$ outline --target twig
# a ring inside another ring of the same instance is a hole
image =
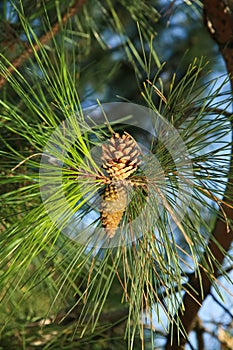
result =
[[[61,26],[59,21],[56,22],[50,30],[39,39],[39,43],[35,43],[35,45],[29,47],[24,50],[17,58],[13,60],[7,71],[7,76],[0,76],[0,88],[2,88],[6,82],[8,77],[28,59],[32,56],[34,52],[38,52],[41,48],[43,46],[47,43],[58,33],[60,28],[66,24],[68,20],[76,14],[78,10],[80,10],[83,5],[85,4],[86,0],[76,0],[74,4],[62,18],[61,21]]]
[[[197,317],[196,322],[195,328],[194,328],[196,335],[198,347],[198,350],[203,350],[205,349],[204,344],[204,337],[203,339],[204,333],[205,331],[201,321],[200,317]]]
[[[231,265],[227,267],[224,271],[224,273],[230,273],[233,269],[233,265]],[[221,273],[220,272],[219,276],[223,275]]]
[[[233,319],[233,315],[227,307],[216,298],[212,292],[209,293],[210,295],[213,299],[225,312],[227,314],[232,318],[230,319]]]

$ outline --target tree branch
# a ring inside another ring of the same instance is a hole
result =
[[[170,331],[167,339],[166,350],[183,350],[187,339],[184,333],[188,334],[194,327],[198,312],[204,300],[209,293],[212,285],[207,272],[201,269],[200,274],[196,273],[191,274],[188,282],[187,291],[184,296],[182,304],[178,310],[176,316],[178,324],[182,325],[183,332],[179,333],[178,326],[170,327]],[[233,89],[233,17],[230,8],[226,5],[224,1],[216,0],[204,0],[204,17],[206,25],[212,37],[217,43],[225,61],[228,73],[231,80],[232,91]],[[233,166],[233,157],[231,154],[229,177],[224,196],[222,207],[226,216],[227,222],[223,220],[220,212],[218,216],[206,252],[203,255],[202,259],[208,262],[208,255],[207,251],[211,252],[212,256],[213,270],[213,274],[217,279],[218,273],[218,266],[222,265],[225,255],[222,251],[228,251],[233,240],[233,231],[229,226],[228,220],[233,222],[233,211],[232,207],[233,203],[233,179],[231,178]],[[232,126],[233,130],[233,123],[231,120]],[[231,153],[233,153],[233,148]]]
[[[59,32],[60,28],[66,24],[68,20],[76,14],[82,7],[86,2],[86,0],[76,0],[73,6],[69,8],[68,12],[64,14],[61,20],[61,22],[57,21],[50,30],[46,33],[39,39],[39,43],[36,43],[32,46],[27,47],[17,58],[13,60],[11,66],[8,67],[7,77],[6,77],[0,76],[0,88],[2,88],[6,82],[8,77],[28,59],[32,56],[34,52],[38,52],[40,50],[41,46],[43,46],[47,43]]]
[[[204,329],[202,325],[201,319],[198,317],[197,316],[196,321],[195,330],[197,342],[198,348],[198,350],[203,350],[205,349],[204,342]]]

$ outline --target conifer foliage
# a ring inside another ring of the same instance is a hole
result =
[[[188,333],[193,329],[197,334],[199,350],[203,350],[203,331],[210,334],[218,325],[216,320],[208,320],[202,328],[196,316],[207,294],[229,298],[226,291],[231,282],[233,226],[233,177],[232,136],[233,117],[229,108],[232,104],[232,92],[227,89],[229,81],[227,76],[213,78],[217,60],[217,53],[202,22],[204,4],[206,23],[225,58],[232,83],[232,44],[232,7],[228,1],[105,0],[76,0],[70,1],[36,0],[1,0],[0,5],[0,185],[1,214],[0,231],[0,348],[33,350],[37,349],[105,349],[150,350],[154,349],[181,350],[189,340]],[[129,124],[133,114],[122,108],[122,99],[127,106],[132,104],[148,109],[135,113],[141,123]],[[112,109],[103,108],[105,101],[114,101]],[[121,108],[117,111],[116,104],[120,102]]]

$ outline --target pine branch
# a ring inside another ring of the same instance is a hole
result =
[[[171,327],[170,332],[167,339],[166,350],[183,350],[187,339],[184,333],[188,334],[193,329],[198,312],[210,291],[212,283],[205,270],[201,270],[199,274],[195,272],[191,274],[188,283],[189,287],[184,296],[182,304],[177,312],[176,316],[183,329],[183,333],[179,333],[178,327]],[[225,5],[224,1],[214,0],[204,0],[204,17],[208,28],[212,36],[217,43],[225,61],[229,76],[230,76],[232,88],[233,91],[233,18],[229,8]],[[233,230],[229,228],[229,221],[233,221],[233,187],[232,171],[233,167],[233,154],[231,157],[229,175],[222,206],[228,222],[223,221],[220,214],[217,218],[213,232],[206,251],[203,256],[204,261],[208,261],[208,251],[212,253],[213,259],[216,263],[213,267],[213,273],[216,278],[218,275],[218,266],[222,265],[225,256],[224,251],[227,252],[229,249],[233,240]],[[232,128],[233,130],[233,121],[232,123]],[[231,153],[233,153],[233,146]]]
[[[69,9],[67,13],[65,13],[61,19],[61,21],[57,21],[50,29],[47,33],[46,33],[39,39],[39,43],[36,43],[32,46],[27,47],[16,59],[14,59],[12,63],[8,68],[7,76],[9,76],[14,73],[15,69],[17,69],[28,59],[32,56],[34,52],[39,52],[40,48],[47,44],[59,31],[61,27],[65,25],[69,19],[73,17],[83,6],[86,2],[86,0],[76,0],[73,6]],[[8,78],[1,76],[0,77],[0,88],[2,88],[6,82]]]
[[[230,310],[226,307],[225,306],[225,305],[218,300],[213,293],[210,293],[211,296],[216,303],[224,310],[226,314],[228,314],[231,319],[233,320],[233,315],[231,311],[230,313]]]
[[[204,329],[200,318],[198,316],[196,320],[195,330],[198,347],[198,350],[203,350],[205,349],[204,344]]]

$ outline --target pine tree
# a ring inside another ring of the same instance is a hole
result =
[[[196,315],[207,295],[231,316],[219,297],[227,298],[222,283],[227,287],[233,282],[229,270],[232,265],[232,116],[231,110],[232,94],[230,89],[232,69],[232,7],[230,1],[196,1],[180,3],[175,1],[117,1],[79,0],[68,3],[59,1],[2,0],[0,6],[2,15],[0,40],[1,170],[1,227],[0,244],[1,300],[0,307],[2,317],[0,347],[10,349],[126,349],[183,349],[185,345],[194,347],[192,338],[187,337],[192,329],[197,335],[197,349],[208,348],[208,344],[203,344],[203,334],[209,327]],[[220,328],[217,347],[230,345],[231,327],[229,323],[224,331]],[[226,63],[227,71],[219,72],[219,55],[209,35],[215,40]],[[136,123],[127,107],[139,105]],[[125,111],[116,107],[118,101],[127,105]],[[160,345],[159,334],[165,343]],[[216,72],[216,79],[211,72]]]

